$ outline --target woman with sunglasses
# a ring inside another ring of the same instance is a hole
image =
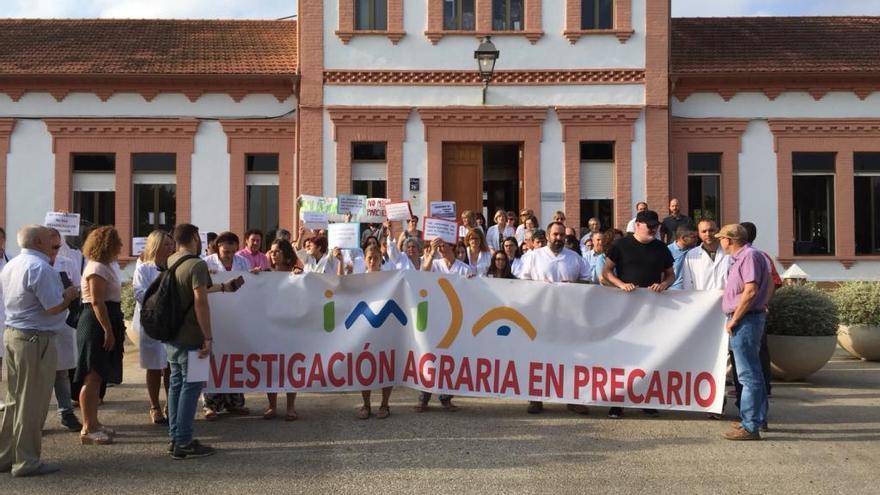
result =
[[[488,269],[491,264],[491,253],[481,230],[474,228],[469,231],[465,236],[466,252],[466,262],[478,276],[485,276]]]

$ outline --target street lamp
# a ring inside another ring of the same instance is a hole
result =
[[[483,82],[482,93],[482,104],[486,104],[486,92],[493,75],[495,65],[500,53],[492,42],[490,36],[485,36],[481,42],[478,48],[474,53],[474,58],[477,60],[479,73]]]

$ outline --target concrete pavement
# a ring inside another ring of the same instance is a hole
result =
[[[719,438],[730,422],[710,421],[703,414],[665,413],[653,420],[631,409],[623,420],[607,419],[604,408],[592,408],[589,416],[575,416],[559,405],[548,405],[542,415],[526,415],[524,403],[487,399],[458,399],[462,411],[447,414],[437,408],[421,415],[412,412],[416,392],[398,388],[392,397],[391,419],[359,421],[355,417],[360,394],[300,394],[297,400],[298,422],[264,421],[260,415],[267,402],[263,394],[247,395],[251,417],[225,417],[216,422],[195,421],[196,436],[220,450],[215,457],[174,462],[165,452],[167,441],[163,428],[149,423],[144,377],[134,352],[127,353],[125,384],[109,389],[106,404],[99,410],[103,421],[120,432],[115,446],[80,446],[77,435],[63,430],[53,409],[50,413],[43,445],[43,459],[63,465],[61,474],[22,480],[0,473],[0,494],[183,493],[606,493],[876,493],[880,450],[880,364],[849,359],[842,351],[807,383],[775,383],[771,400],[770,431],[762,442],[730,442]],[[726,413],[734,420],[734,409],[729,405]],[[278,403],[283,412],[283,394]],[[5,397],[5,381],[0,387]]]

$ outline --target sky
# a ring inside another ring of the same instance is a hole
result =
[[[296,0],[0,0],[0,17],[63,18],[233,18],[272,19],[294,15],[296,11]],[[796,15],[880,15],[880,0],[672,0],[672,15],[678,17],[748,16],[765,15],[787,16]]]

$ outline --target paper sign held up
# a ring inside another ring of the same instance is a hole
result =
[[[55,228],[61,235],[68,236],[79,236],[80,214],[74,213],[51,212],[47,212],[45,217],[44,224],[47,227]]]
[[[412,216],[410,205],[409,201],[403,201],[405,202],[389,203],[385,204],[385,210],[386,216],[389,221],[408,221]]]
[[[328,247],[331,249],[337,247],[341,249],[360,249],[360,223],[335,223],[328,226]]]
[[[386,198],[367,198],[364,215],[359,218],[360,222],[365,223],[374,223],[376,224],[384,222],[386,218],[385,205],[391,202]]]
[[[430,204],[430,216],[432,217],[452,220],[456,219],[456,205],[454,201],[432,201]]]
[[[138,256],[142,254],[146,246],[147,238],[145,237],[133,237],[131,244],[132,256]]]
[[[426,241],[431,241],[437,237],[447,243],[453,244],[457,244],[458,222],[439,218],[429,217],[425,217],[423,224],[423,239]]]
[[[328,214],[324,212],[303,212],[304,227],[310,229],[327,229],[329,221]]]
[[[366,196],[362,195],[348,195],[342,194],[337,196],[337,213],[343,215],[350,213],[356,217],[363,214],[366,206]]]

